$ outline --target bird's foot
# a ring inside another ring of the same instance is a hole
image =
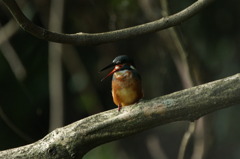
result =
[[[118,111],[119,113],[122,108],[122,106],[120,104],[118,107]]]

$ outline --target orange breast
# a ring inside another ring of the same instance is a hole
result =
[[[112,94],[114,103],[118,106],[125,106],[133,104],[139,101],[143,96],[142,88],[141,84],[141,80],[133,75],[131,71],[127,70],[125,70],[123,71],[115,72],[113,76],[112,85]]]

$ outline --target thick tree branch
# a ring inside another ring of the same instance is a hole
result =
[[[46,158],[44,159],[53,158],[80,158],[90,150],[95,147],[104,143],[141,132],[147,129],[157,126],[176,121],[187,120],[193,121],[204,115],[229,106],[240,103],[240,74],[236,74],[236,75],[226,78],[177,92],[147,101],[143,101],[134,105],[125,107],[119,112],[115,109],[103,112],[83,119],[64,127],[55,130],[42,139],[32,144],[21,147],[3,151],[0,152],[0,158]]]
[[[199,0],[183,10],[177,13],[167,17],[162,18],[158,20],[140,25],[128,28],[118,30],[109,32],[97,33],[83,33],[81,32],[73,34],[67,34],[52,32],[38,26],[32,23],[22,12],[19,8],[14,0],[2,0],[21,27],[22,29],[39,38],[49,41],[61,43],[66,43],[84,45],[91,45],[104,43],[111,42],[136,36],[154,32],[162,30],[176,25],[185,21],[197,13],[214,0]]]

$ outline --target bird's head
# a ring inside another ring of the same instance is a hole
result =
[[[128,69],[134,69],[135,64],[134,63],[132,59],[126,55],[122,55],[118,56],[113,60],[111,64],[108,65],[99,71],[101,72],[109,68],[114,67],[114,69],[104,77],[101,81],[102,81],[114,73],[121,70]]]

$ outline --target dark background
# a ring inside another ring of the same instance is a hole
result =
[[[183,89],[182,83],[171,55],[171,43],[165,38],[164,32],[159,32],[111,43],[93,46],[64,45],[64,51],[62,63],[63,70],[64,116],[65,125],[93,114],[117,107],[112,103],[110,78],[100,83],[101,78],[108,73],[107,71],[101,74],[97,73],[101,68],[108,64],[118,55],[125,54],[133,57],[138,70],[142,77],[145,99],[150,99]],[[26,70],[26,76],[20,80],[16,77],[4,55],[2,47],[0,49],[0,105],[1,109],[0,128],[0,150],[7,149],[27,144],[42,138],[49,132],[49,90],[48,67],[48,42],[37,38],[19,29],[9,40]],[[240,1],[231,1],[217,0],[198,14],[177,27],[186,50],[191,58],[190,67],[197,64],[196,70],[202,83],[204,83],[226,77],[240,72],[240,19]],[[140,1],[128,0],[74,0],[65,2],[63,32],[68,33],[82,32],[95,33],[124,28],[144,23],[161,17],[161,7],[158,1],[151,1],[154,16],[150,17],[146,13]],[[188,122],[177,122],[155,128],[136,135],[100,146],[87,154],[84,159],[95,158],[106,159],[114,158],[137,159],[156,158],[153,154],[164,154],[170,159],[176,158],[178,153],[182,137],[188,126]],[[236,159],[240,158],[240,124],[239,107],[235,106],[207,115],[208,131],[210,132],[208,153],[206,158],[215,158],[222,159],[227,158]],[[21,8],[27,7],[26,15],[37,25],[47,28],[48,24],[50,0],[35,0],[33,1],[20,1]],[[169,8],[171,13],[175,13],[195,2],[190,0],[185,0],[180,2],[169,0]],[[1,2],[0,4],[0,20],[1,26],[6,25],[12,17]],[[192,155],[191,141],[187,153],[187,157]]]

